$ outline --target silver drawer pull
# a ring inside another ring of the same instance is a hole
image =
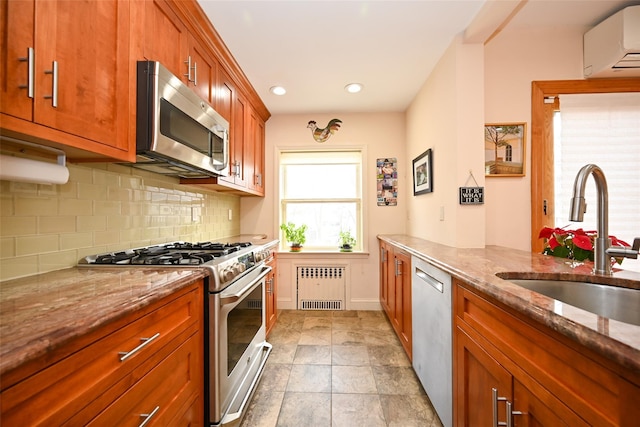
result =
[[[149,423],[149,422],[155,414],[159,411],[160,407],[158,406],[156,406],[151,413],[145,414],[140,414],[140,417],[144,417],[144,419],[139,425],[139,427],[143,427],[147,424]]]
[[[140,338],[141,342],[141,344],[136,347],[132,350],[128,352],[121,352],[117,353],[121,356],[119,361],[123,361],[134,355],[136,353],[156,339],[160,336],[159,332],[149,338]]]

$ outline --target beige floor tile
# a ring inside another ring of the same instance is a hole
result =
[[[332,366],[332,377],[331,387],[332,393],[366,393],[373,394],[377,393],[376,383],[374,379],[372,370],[370,366]]]
[[[311,330],[304,330],[300,333],[300,337],[298,343],[300,345],[325,345],[329,346],[332,342],[332,333],[331,329],[313,329]]]
[[[292,365],[289,381],[286,390],[288,392],[304,392],[327,393],[331,392],[331,366],[327,365]]]
[[[324,330],[330,330],[332,325],[332,318],[328,317],[309,317],[304,319],[302,330],[315,330],[319,329]]]
[[[332,345],[365,345],[366,343],[365,337],[362,331],[336,330],[332,330]]]
[[[291,364],[268,363],[265,367],[260,382],[258,386],[258,390],[269,392],[284,392],[288,383],[291,370]]]
[[[272,351],[267,360],[267,364],[277,363],[282,364],[289,364],[293,363],[293,362],[297,348],[297,344],[288,344],[276,343],[270,340],[273,347]]]
[[[301,393],[287,392],[284,397],[278,418],[277,427],[327,427],[331,426],[331,415],[332,397],[330,393]]]
[[[384,366],[405,366],[403,367],[411,366],[411,362],[401,346],[399,344],[395,345],[385,345],[381,346],[377,345],[373,346],[367,346],[369,356],[371,365]]]
[[[426,426],[437,427],[441,427],[442,425],[427,396],[425,395],[380,395],[380,399],[385,418],[389,427],[422,427]]]
[[[368,350],[366,346],[356,345],[332,345],[332,365],[344,365],[365,366],[370,364]]]
[[[251,403],[241,423],[241,427],[275,427],[277,424],[281,406],[285,393],[281,392],[266,391],[258,389],[255,394]]]
[[[440,422],[385,314],[380,311],[312,311],[283,310],[268,340],[274,346],[260,383],[240,427],[384,427],[442,427]]]
[[[301,330],[282,327],[274,327],[269,335],[268,340],[271,344],[298,344],[301,334]]]
[[[378,394],[332,394],[332,426],[337,427],[385,427],[386,425]]]
[[[422,387],[411,367],[383,366],[372,366],[372,369],[378,391],[380,394],[397,395],[415,395],[424,394]]]
[[[333,330],[340,330],[357,331],[362,329],[359,318],[355,317],[333,317],[332,320],[332,326]]]
[[[331,365],[331,357],[332,350],[330,345],[298,345],[293,364],[325,365]]]

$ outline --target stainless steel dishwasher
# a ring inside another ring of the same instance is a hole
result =
[[[452,288],[450,275],[419,258],[413,256],[412,261],[412,326],[413,366],[440,419],[445,427],[452,426],[453,409],[452,380]]]

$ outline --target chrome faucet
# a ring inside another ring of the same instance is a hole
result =
[[[608,191],[606,179],[602,170],[596,164],[587,164],[580,169],[575,179],[573,193],[570,208],[570,221],[582,222],[586,211],[586,204],[584,196],[586,182],[589,175],[593,175],[596,183],[596,187],[598,195],[597,206],[597,236],[595,240],[594,257],[594,274],[611,275],[611,261],[607,251],[611,245],[608,230]]]

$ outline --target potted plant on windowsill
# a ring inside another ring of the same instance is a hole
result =
[[[307,225],[303,224],[296,228],[295,223],[289,222],[288,223],[280,225],[281,230],[283,230],[285,234],[285,239],[290,245],[290,252],[298,252],[302,249],[302,245],[306,242],[306,235]]]
[[[341,252],[352,252],[354,246],[355,246],[356,242],[355,237],[351,236],[350,231],[341,231],[339,234],[339,241],[340,245],[339,248]]]

